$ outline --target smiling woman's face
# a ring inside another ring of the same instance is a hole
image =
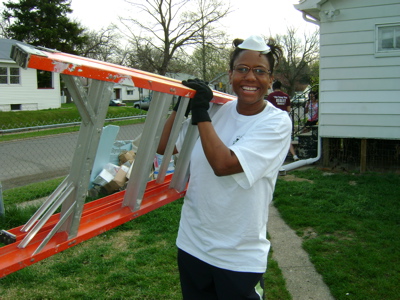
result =
[[[238,97],[239,103],[246,105],[257,105],[258,101],[263,101],[264,97],[267,93],[272,83],[273,76],[269,73],[270,67],[266,56],[257,51],[245,50],[239,54],[234,63],[234,68],[229,74],[230,82],[234,91]],[[265,74],[258,72],[253,70],[256,69],[267,71]],[[246,73],[242,72],[247,68],[252,68]]]

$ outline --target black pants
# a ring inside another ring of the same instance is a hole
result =
[[[184,300],[251,300],[259,300],[264,299],[264,294],[263,273],[237,272],[218,268],[210,265],[183,251],[178,248],[178,264],[180,275],[182,294]]]
[[[318,120],[313,120],[315,121],[308,121],[305,123],[305,127],[310,127],[316,125],[318,122]]]

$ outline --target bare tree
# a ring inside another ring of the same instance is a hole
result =
[[[85,32],[88,37],[87,41],[79,50],[79,55],[107,62],[119,64],[123,64],[125,60],[128,50],[123,46],[121,47],[120,41],[121,37],[115,25],[110,25],[109,27],[101,29],[98,31],[90,31],[86,28]]]
[[[287,34],[282,36],[275,36],[278,43],[282,45],[284,52],[284,58],[276,70],[276,76],[283,84],[289,95],[293,96],[296,90],[296,86],[299,84],[306,84],[310,83],[311,69],[310,69],[314,62],[318,61],[319,45],[319,32],[315,31],[310,35],[304,34],[302,39],[297,36],[297,29],[292,27],[287,29]]]
[[[138,14],[148,16],[148,21],[146,22],[135,19],[121,19],[121,21],[129,32],[131,41],[138,55],[137,60],[146,61],[146,70],[160,74],[164,76],[169,69],[170,63],[179,51],[186,46],[195,45],[201,43],[205,33],[210,34],[211,29],[207,31],[213,23],[217,22],[229,13],[229,8],[221,0],[197,0],[193,6],[193,1],[187,0],[175,1],[177,0],[145,0],[143,4],[126,0],[138,10]],[[150,54],[144,59],[144,54]],[[128,26],[133,23],[134,27]]]
[[[215,61],[221,62],[221,57],[226,51],[226,45],[228,44],[226,34],[215,27],[214,24],[209,24],[208,26],[204,26],[204,20],[206,20],[207,13],[212,7],[216,7],[221,4],[216,1],[198,0],[198,10],[196,13],[200,18],[202,20],[200,24],[200,44],[196,48],[202,54],[197,57],[199,62],[201,63],[201,73],[200,77],[206,80],[212,80],[218,71],[214,69],[209,69],[210,65],[216,66]],[[228,7],[226,14],[230,12]],[[219,65],[217,68],[221,67]]]
[[[200,47],[195,50],[191,56],[191,64],[193,65],[194,69],[192,74],[197,77],[201,78],[207,81],[211,81],[216,77],[223,74],[228,74],[229,56],[231,49],[226,47],[222,48],[217,48],[212,45],[205,45],[204,47]]]
[[[7,28],[8,28],[10,24],[11,23],[3,18],[0,18],[0,38],[10,38],[8,32],[7,33]],[[1,6],[0,9],[1,11]]]

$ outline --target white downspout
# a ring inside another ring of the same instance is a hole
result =
[[[315,157],[297,161],[295,162],[284,165],[280,168],[279,173],[281,175],[286,175],[286,171],[288,171],[307,165],[311,164],[317,161],[321,158],[322,147],[321,146],[321,138],[318,134],[317,156]]]

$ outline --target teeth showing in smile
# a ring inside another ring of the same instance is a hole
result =
[[[244,90],[251,91],[255,91],[258,89],[255,87],[248,87],[244,86],[242,87]]]

